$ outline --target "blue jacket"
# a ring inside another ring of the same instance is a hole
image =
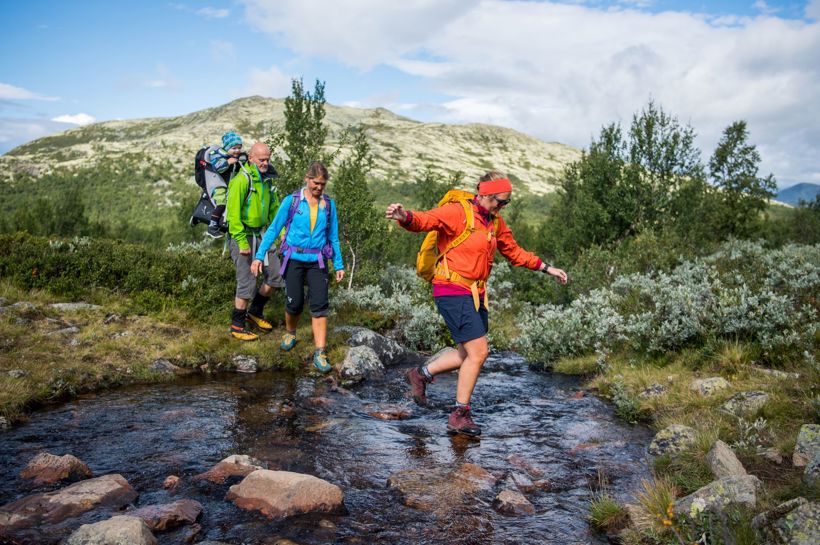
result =
[[[329,238],[333,253],[333,266],[336,271],[344,269],[338,233],[338,220],[335,202],[330,198],[330,226],[327,225],[326,212],[320,206],[313,231],[310,230],[310,212],[309,205],[304,196],[303,188],[298,208],[295,213],[286,239],[289,246],[296,248],[321,249]],[[278,238],[284,227],[293,198],[292,193],[284,198],[280,205],[272,223],[265,233],[257,252],[255,258],[259,260],[264,260],[266,253]],[[290,258],[305,262],[318,262],[318,254],[304,254],[294,251]],[[328,228],[330,237],[326,235]]]

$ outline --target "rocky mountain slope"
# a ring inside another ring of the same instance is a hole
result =
[[[228,129],[237,130],[248,143],[259,140],[284,124],[284,100],[255,97],[241,98],[225,105],[175,117],[112,121],[97,123],[36,140],[19,147],[0,157],[0,179],[10,181],[21,173],[31,174],[38,178],[56,170],[85,169],[101,161],[143,166],[150,165],[161,168],[169,182],[179,182],[192,177],[192,158],[199,146],[215,141]],[[581,151],[562,144],[544,142],[510,129],[480,124],[456,125],[417,122],[383,109],[362,109],[328,105],[325,112],[333,147],[343,129],[349,126],[362,126],[370,138],[375,159],[374,177],[390,182],[412,180],[428,166],[445,176],[461,170],[469,181],[490,168],[498,168],[526,185],[535,193],[546,193],[554,190],[565,165],[579,158]]]

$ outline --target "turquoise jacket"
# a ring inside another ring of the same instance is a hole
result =
[[[343,270],[344,266],[340,246],[338,231],[338,220],[335,202],[330,198],[330,225],[327,224],[327,215],[323,207],[325,201],[320,199],[320,208],[318,212],[314,229],[310,230],[310,212],[309,205],[304,195],[305,189],[300,192],[300,201],[290,226],[286,241],[292,248],[321,249],[328,239],[333,250],[333,265],[335,270]],[[256,259],[263,260],[268,250],[277,239],[285,225],[293,197],[292,193],[283,199],[276,213],[271,226],[267,231],[264,236],[255,257]],[[318,255],[300,253],[294,250],[291,259],[306,262],[318,262]]]

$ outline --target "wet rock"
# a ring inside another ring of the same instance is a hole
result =
[[[84,462],[72,455],[57,456],[49,453],[40,453],[31,460],[19,475],[25,479],[33,479],[35,485],[39,486],[56,483],[62,481],[78,481],[92,477],[92,472]]]
[[[536,467],[528,460],[517,454],[512,454],[507,457],[506,461],[515,466],[526,471],[530,475],[537,478],[543,476],[543,471]]]
[[[718,391],[729,387],[730,385],[728,381],[721,377],[712,377],[710,378],[694,380],[690,385],[690,390],[695,392],[703,396],[711,395]]]
[[[237,372],[242,373],[256,373],[258,369],[258,363],[256,358],[254,357],[243,355],[237,355],[232,360],[235,365]]]
[[[195,523],[190,525],[184,533],[182,537],[182,543],[192,543],[196,542],[203,532],[203,527],[199,524]]]
[[[130,516],[116,516],[101,522],[80,526],[68,539],[65,545],[157,545],[156,540],[147,526],[141,519]]]
[[[725,477],[736,475],[746,475],[746,470],[728,445],[721,440],[717,440],[706,456],[706,460],[714,476],[719,479]]]
[[[169,360],[160,358],[153,361],[150,366],[151,370],[159,373],[168,374],[175,374],[180,368],[169,361]]]
[[[808,502],[805,498],[799,497],[779,505],[774,509],[757,515],[752,521],[752,525],[757,531],[762,543],[773,544],[802,545],[814,545],[820,541],[820,502]]]
[[[666,387],[662,385],[657,383],[653,383],[647,387],[640,393],[639,392],[639,397],[643,399],[648,399],[661,396],[666,393],[667,389]]]
[[[163,484],[163,488],[167,490],[175,490],[179,485],[181,481],[180,477],[174,475],[170,475],[164,480]]]
[[[339,375],[344,382],[355,383],[374,377],[382,376],[384,373],[384,366],[375,351],[367,346],[354,346],[347,350],[346,356],[339,366],[338,371]]]
[[[9,504],[0,507],[0,531],[36,527],[44,524],[55,524],[66,519],[71,518],[98,507],[118,508],[128,504],[137,498],[138,494],[120,474],[111,474],[82,481],[56,491],[28,496]]]
[[[807,465],[820,451],[820,425],[816,424],[805,424],[800,429],[798,434],[797,441],[792,457],[793,465],[797,467],[802,467]]]
[[[55,303],[48,306],[56,310],[67,312],[88,311],[101,309],[102,307],[98,305],[91,304],[84,302],[73,302],[69,303]]]
[[[396,491],[400,494],[405,505],[418,509],[446,513],[454,504],[463,502],[465,498],[482,491],[488,491],[496,484],[497,480],[491,473],[477,465],[467,463],[454,470],[438,467],[427,467],[423,469],[404,470],[393,474],[387,480],[388,487]]]
[[[248,510],[258,510],[270,518],[283,518],[298,514],[314,512],[335,513],[343,510],[344,494],[339,487],[314,476],[285,471],[257,470],[246,477],[240,484],[230,487],[226,499],[234,502],[238,507]]]
[[[814,456],[814,458],[806,466],[802,479],[805,484],[810,487],[817,487],[820,483],[820,452]]]
[[[223,484],[231,477],[245,477],[257,470],[264,469],[264,465],[259,461],[246,455],[231,455],[221,461],[216,465],[207,471],[194,477],[193,479],[206,480],[216,484]]]
[[[747,392],[741,392],[733,396],[722,405],[722,410],[731,414],[738,415],[752,414],[762,408],[769,401],[769,396],[766,392],[760,391],[749,391]]]
[[[727,507],[733,505],[746,507],[753,510],[756,505],[756,494],[762,485],[759,479],[752,475],[738,475],[719,479],[703,487],[691,494],[675,502],[673,510],[676,515],[684,515],[689,516],[693,501],[702,499],[704,511],[721,512]]]
[[[366,409],[369,416],[383,420],[403,420],[409,418],[412,414],[408,407],[403,405],[390,405],[386,404],[381,406],[369,407]]]
[[[10,424],[8,420],[4,417],[0,417],[0,431],[4,431],[10,428]]]
[[[362,346],[366,346],[373,350],[377,357],[384,366],[393,366],[401,364],[421,364],[422,358],[416,353],[408,350],[394,340],[381,335],[371,330],[363,328],[357,328],[353,333],[348,340],[348,344],[353,347]]]
[[[696,439],[694,429],[680,424],[673,424],[657,433],[650,444],[649,449],[649,453],[656,456],[667,454],[672,454],[686,450]]]
[[[537,487],[527,475],[515,472],[510,474],[508,478],[508,481],[511,486],[523,493],[529,493],[535,490]]]
[[[202,506],[199,502],[189,499],[183,499],[168,504],[164,504],[147,506],[128,512],[127,516],[136,517],[142,519],[151,531],[162,531],[170,529],[186,524],[193,524],[199,516],[202,511]]]
[[[535,508],[527,499],[524,495],[517,491],[505,489],[496,496],[494,503],[496,510],[505,515],[512,516],[530,515],[535,513]]]

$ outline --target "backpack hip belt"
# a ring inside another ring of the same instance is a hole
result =
[[[451,271],[445,266],[437,266],[435,271],[434,278],[446,280],[470,289],[474,305],[476,311],[478,311],[481,305],[479,290],[484,288],[484,308],[489,310],[488,303],[488,294],[486,290],[486,280],[467,278],[454,271]]]

